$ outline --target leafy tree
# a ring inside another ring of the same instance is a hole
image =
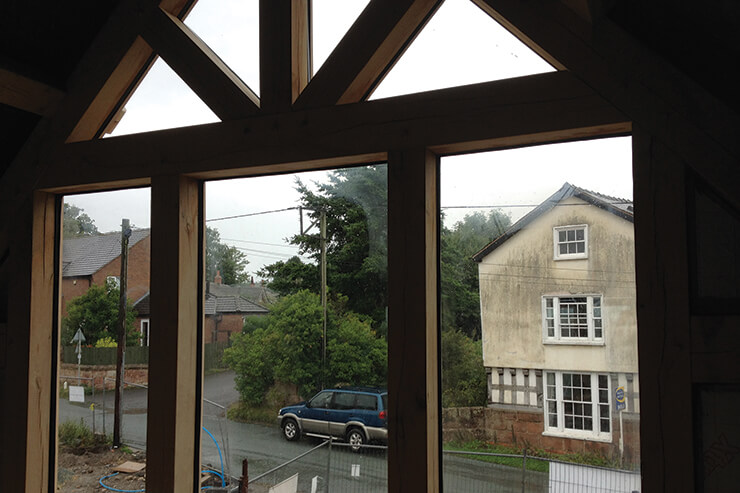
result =
[[[95,345],[98,340],[107,338],[118,339],[118,315],[120,291],[114,284],[109,282],[104,286],[92,285],[85,294],[70,301],[67,305],[67,314],[62,321],[62,344],[69,344],[78,329],[81,329],[86,339],[85,344]],[[138,340],[138,334],[134,328],[135,313],[131,300],[127,302],[126,319],[127,344],[136,344]]]
[[[481,341],[474,341],[459,330],[444,330],[441,335],[442,395],[442,407],[462,407],[485,406],[487,397],[487,387],[485,370],[483,365]]]
[[[79,207],[64,202],[63,215],[63,238],[70,238],[84,236],[91,236],[98,235],[99,232],[93,220]]]
[[[309,396],[318,390],[322,373],[322,351],[323,313],[319,296],[306,290],[285,297],[274,306],[267,317],[247,319],[243,333],[233,335],[231,347],[224,351],[224,362],[236,372],[236,384],[242,401],[252,406],[261,405],[269,388],[278,382],[295,384],[302,396]],[[386,377],[387,346],[384,340],[377,337],[366,317],[350,312],[343,311],[343,299],[332,304],[327,327],[327,365],[324,381],[327,386],[339,383],[363,385],[383,385]]]
[[[248,278],[245,268],[248,263],[245,254],[235,247],[227,245],[221,242],[220,234],[216,228],[206,227],[206,279],[213,280],[218,270],[224,284],[231,285],[247,282]]]
[[[442,329],[447,330],[458,329],[468,336],[478,340],[481,336],[480,306],[478,275],[478,265],[471,257],[491,241],[501,235],[510,225],[510,218],[496,209],[486,214],[478,212],[465,216],[463,220],[456,223],[452,229],[443,228],[440,236],[441,278],[441,287]]]
[[[327,282],[330,289],[347,297],[349,310],[372,317],[374,328],[384,330],[385,311],[387,304],[387,165],[377,165],[336,170],[330,173],[328,183],[318,183],[316,193],[298,179],[295,187],[301,196],[301,203],[317,226],[306,233],[293,236],[289,241],[300,247],[300,253],[312,257],[316,265],[305,264],[298,259],[275,263],[264,268],[260,274],[271,279],[270,287],[284,296],[305,289],[319,293],[318,264],[320,260],[320,241],[318,233],[318,222],[322,211],[326,212],[327,230]],[[315,275],[310,274],[310,269],[316,270]]]

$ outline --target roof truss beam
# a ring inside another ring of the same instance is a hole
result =
[[[198,36],[176,17],[160,8],[155,8],[152,12],[143,28],[142,36],[167,63],[221,120],[233,120],[247,117],[259,111],[259,98]]]
[[[740,208],[740,169],[736,165],[740,155],[740,118],[729,109],[660,57],[649,51],[607,18],[590,16],[593,23],[587,21],[577,12],[557,2],[528,3],[515,0],[472,0],[487,13],[507,27],[516,25],[515,33],[532,47],[547,47],[549,57],[557,60],[632,120],[640,123],[644,130],[657,137],[685,159],[687,163],[715,187],[729,201]]]
[[[0,67],[0,103],[42,116],[47,116],[53,113],[59,103],[65,95],[63,91],[38,81]]]
[[[349,105],[342,105],[281,115],[279,128],[275,124],[275,117],[267,115],[236,121],[188,127],[65,145],[50,162],[50,169],[40,178],[39,187],[57,189],[73,185],[135,180],[144,182],[154,175],[180,172],[204,178],[246,175],[252,167],[325,160],[329,166],[332,159],[361,155],[368,159],[384,159],[386,152],[406,146],[428,147],[439,153],[448,153],[617,134],[628,133],[631,127],[625,117],[568,72],[555,72],[528,77],[478,84]]]
[[[441,4],[442,0],[372,0],[322,66],[296,102],[296,107],[301,109],[362,101],[374,89],[403,53]]]

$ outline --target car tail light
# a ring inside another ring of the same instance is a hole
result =
[[[381,420],[385,420],[386,418],[386,411],[381,411],[380,410],[379,417]]]

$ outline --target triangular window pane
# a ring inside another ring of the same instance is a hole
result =
[[[446,0],[374,92],[370,99],[376,99],[463,85],[554,71],[555,69],[469,0]]]
[[[312,59],[313,73],[315,74],[326,60],[342,38],[368,4],[370,0],[313,0],[312,5]]]
[[[158,58],[125,105],[125,110],[119,122],[110,132],[110,136],[115,136],[215,122],[221,121],[160,57]]]
[[[200,0],[196,4],[184,22],[195,33],[208,45],[255,94],[259,95],[260,84],[259,75],[259,0]]]

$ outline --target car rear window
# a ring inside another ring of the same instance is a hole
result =
[[[356,408],[363,410],[377,410],[377,397],[373,395],[363,394],[357,394],[356,399]]]
[[[343,392],[336,392],[334,399],[334,409],[344,410],[351,409],[355,408],[355,394]]]

